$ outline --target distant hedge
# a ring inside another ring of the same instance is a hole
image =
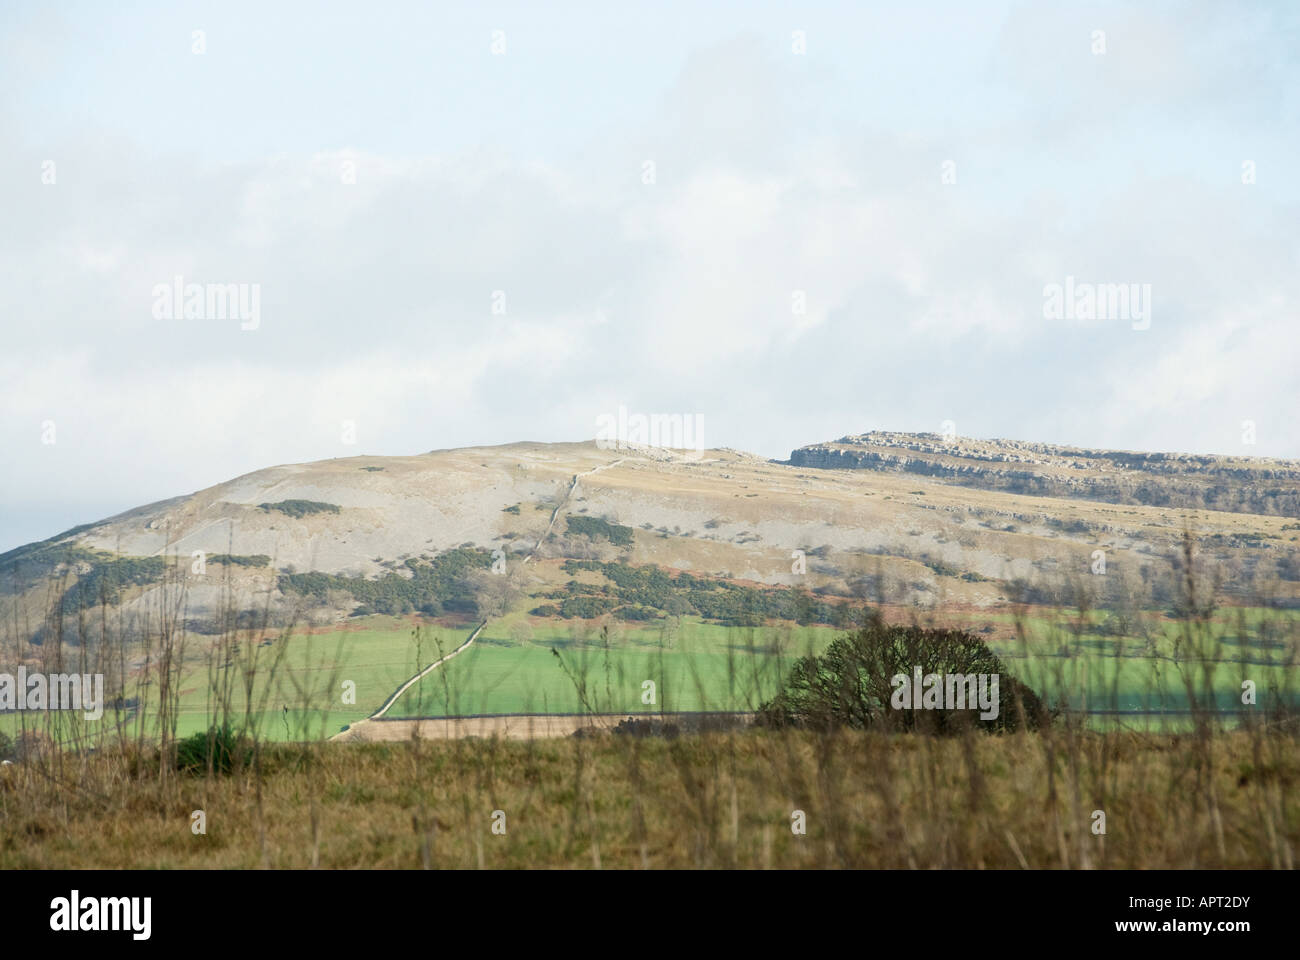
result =
[[[589,618],[613,611],[620,619],[645,620],[666,616],[695,615],[729,625],[760,626],[774,619],[794,621],[805,625],[817,623],[850,626],[861,612],[849,603],[828,601],[807,592],[787,587],[757,587],[682,572],[675,575],[659,566],[569,560],[561,568],[569,574],[585,571],[600,573],[607,583],[590,585],[571,580],[562,587],[542,595],[553,603],[536,608],[533,615]]]
[[[166,570],[166,560],[161,557],[117,557],[93,563],[89,572],[79,575],[75,584],[66,590],[61,599],[61,609],[67,615],[81,609],[88,609],[101,604],[114,605],[120,601],[120,588],[133,585],[146,585],[158,582]]]
[[[208,557],[208,562],[222,565],[260,568],[268,566],[272,559],[266,555],[245,555],[217,554]]]
[[[273,503],[263,503],[259,505],[260,509],[269,512],[273,510],[278,511],[296,519],[315,513],[340,513],[340,507],[334,504],[300,499],[291,499]]]
[[[451,613],[477,614],[477,602],[474,588],[466,579],[472,571],[491,568],[492,555],[485,551],[457,547],[428,561],[412,558],[403,562],[411,577],[391,572],[374,580],[316,572],[281,575],[279,582],[281,591],[314,597],[324,603],[330,590],[345,590],[364,605],[354,613],[370,612],[398,615],[418,610],[431,615]]]

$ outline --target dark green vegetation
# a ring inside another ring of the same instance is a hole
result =
[[[122,587],[155,583],[162,577],[166,569],[167,561],[162,557],[116,557],[94,562],[88,572],[79,574],[76,582],[63,593],[61,602],[63,614],[67,615],[99,605],[113,605],[120,602]]]
[[[263,503],[258,506],[261,510],[269,512],[273,510],[283,513],[295,519],[318,513],[340,513],[340,507],[336,505],[322,502],[298,499],[292,499],[273,503]]]
[[[21,567],[22,572],[29,576],[45,575],[60,563],[73,559],[80,559],[92,554],[90,550],[64,542],[101,524],[89,523],[77,526],[47,539],[18,547],[0,554],[0,579],[18,573]]]
[[[66,641],[80,642],[74,618],[83,611],[115,605],[121,601],[124,589],[158,582],[166,571],[167,561],[161,557],[136,557],[122,556],[65,542],[83,527],[66,532],[54,538],[15,549],[0,556],[0,596],[16,595],[44,578],[53,586],[56,598],[50,605],[43,622],[29,626],[25,635],[29,642],[40,646],[61,633]]]
[[[163,576],[167,561],[161,557],[127,557],[68,544],[46,541],[8,552],[0,560],[0,583],[4,589],[21,588],[37,578],[51,576],[61,579],[58,611],[66,615],[103,604],[112,605],[120,601],[122,587],[155,583]],[[68,579],[76,577],[69,586]]]
[[[1036,728],[1051,721],[1050,712],[1034,691],[1009,674],[997,655],[976,635],[963,631],[887,625],[877,619],[855,632],[832,642],[824,653],[804,656],[792,665],[783,691],[759,710],[762,721],[771,726],[795,725],[823,729],[844,727],[860,729],[913,730],[951,734],[972,726],[987,732]],[[976,721],[975,690],[961,691],[968,709],[894,709],[890,703],[897,689],[891,679],[901,674],[911,682],[918,667],[923,675],[979,675],[999,677],[997,717]]]
[[[72,532],[9,552],[0,561],[0,592],[25,587],[28,583],[43,577],[54,577],[58,582],[59,597],[56,616],[51,623],[40,626],[31,636],[32,642],[43,643],[53,628],[61,626],[67,640],[76,627],[69,619],[85,611],[121,603],[126,588],[156,584],[163,580],[171,561],[161,556],[144,557],[124,556],[61,542]],[[213,554],[206,559],[211,564],[264,569],[272,559],[265,555]]]
[[[617,546],[631,545],[633,541],[633,528],[610,523],[603,519],[593,517],[569,515],[566,519],[567,531],[570,535],[585,536],[593,540],[607,540]]]
[[[210,774],[227,775],[251,765],[254,751],[252,739],[236,732],[227,722],[220,727],[213,727],[205,732],[198,732],[176,743],[175,767],[178,771],[195,775]]]
[[[271,559],[268,555],[248,555],[216,554],[208,557],[207,562],[214,564],[255,568],[263,568],[270,565]]]
[[[62,567],[74,566],[78,564],[91,564],[111,558],[111,554],[86,548],[73,544],[61,542],[69,533],[60,537],[19,547],[0,555],[0,590],[20,588],[37,579],[53,575]]]
[[[586,571],[599,573],[604,583],[590,584],[571,579],[563,588],[541,594],[544,598],[560,602],[540,606],[532,611],[536,615],[569,618],[591,618],[611,613],[623,620],[646,620],[672,616],[697,616],[720,623],[738,626],[760,626],[772,620],[792,621],[802,625],[819,624],[849,625],[861,612],[861,605],[829,601],[806,591],[785,587],[753,587],[718,578],[699,577],[683,571],[675,575],[657,566],[594,561],[566,560],[563,569],[570,574]]]
[[[417,611],[433,616],[450,613],[473,617],[479,615],[477,592],[468,575],[491,568],[492,558],[489,552],[465,548],[455,548],[429,560],[413,558],[405,560],[404,567],[411,573],[408,578],[392,571],[375,580],[315,572],[290,574],[279,577],[281,591],[315,598],[325,603],[331,591],[342,591],[363,604],[353,614],[359,616],[374,613],[397,615]]]

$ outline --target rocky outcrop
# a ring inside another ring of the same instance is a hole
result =
[[[1135,504],[1300,517],[1300,462],[1265,458],[1097,450],[1003,440],[980,440],[925,434],[874,432],[794,449],[788,462],[793,466],[823,469],[858,469],[912,473],[984,489],[1041,496],[1072,497],[1121,504]]]

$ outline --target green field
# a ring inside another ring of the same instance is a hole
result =
[[[751,711],[774,695],[791,658],[822,649],[841,631],[822,626],[777,629],[728,627],[684,619],[675,634],[653,626],[622,626],[609,632],[608,640],[597,630],[580,639],[569,624],[546,624],[534,627],[531,640],[513,640],[503,625],[490,624],[472,647],[410,688],[388,713],[390,717],[514,713],[632,713],[712,710]],[[654,682],[654,704],[642,702],[645,681]]]
[[[388,718],[496,714],[649,713],[687,711],[751,711],[773,696],[794,658],[822,650],[845,630],[826,626],[734,627],[685,618],[673,623],[628,624],[611,621],[607,627],[571,621],[532,621],[518,611],[488,625],[473,646],[411,687],[389,710]],[[1261,705],[1273,689],[1293,703],[1297,700],[1294,653],[1297,613],[1243,609],[1219,616],[1190,646],[1177,623],[1147,619],[1144,637],[1111,635],[1101,628],[1077,629],[1078,612],[1022,615],[1024,642],[1008,637],[1009,614],[970,615],[970,630],[1002,625],[987,638],[1007,669],[1052,702],[1091,712],[1097,725],[1117,714],[1129,727],[1174,722],[1194,704],[1230,711],[1241,709],[1242,680],[1254,681]],[[410,676],[462,643],[473,627],[412,627],[410,621],[373,616],[357,628],[291,635],[265,646],[247,639],[228,667],[219,667],[212,641],[190,637],[176,713],[176,730],[182,736],[207,729],[221,713],[217,691],[228,673],[230,714],[238,720],[250,715],[266,740],[302,740],[328,736],[374,712]],[[155,685],[128,681],[126,697],[139,697],[145,709],[106,714],[97,724],[70,713],[0,715],[0,730],[11,735],[37,719],[58,741],[95,742],[103,728],[121,730],[112,736],[156,735],[159,695]],[[355,704],[344,703],[344,682],[355,684]],[[647,680],[654,684],[652,702],[648,702]]]
[[[666,638],[655,628],[630,628],[611,634],[607,644],[598,633],[578,641],[566,625],[537,629],[531,641],[519,642],[491,624],[473,647],[408,690],[389,712],[390,717],[509,713],[644,712],[712,710],[751,710],[773,695],[792,658],[821,649],[844,631],[828,627],[739,628],[685,621],[676,637]],[[1240,638],[1234,626],[1220,625],[1221,636],[1193,649],[1177,644],[1178,631],[1172,623],[1148,640],[1084,631],[1077,636],[1061,629],[1059,619],[1026,619],[1027,641],[991,640],[1007,669],[1052,701],[1091,711],[1175,715],[1212,700],[1219,711],[1241,708],[1242,680],[1254,681],[1261,702],[1269,689],[1296,692],[1295,669],[1287,666],[1291,648],[1283,641],[1258,638],[1252,629]],[[656,704],[642,703],[643,682],[655,682]],[[1247,622],[1258,626],[1260,617],[1252,613]]]
[[[209,661],[219,659],[208,650],[200,650],[200,638],[190,637],[177,706],[177,733],[182,736],[207,729],[220,712],[217,690],[221,688],[220,673],[229,672],[231,714],[236,717],[252,716],[263,736],[275,740],[313,739],[370,715],[407,679],[417,671],[417,643],[409,627],[389,618],[375,617],[375,628],[292,635],[264,647],[248,640],[230,668],[210,666]],[[125,696],[139,698],[145,709],[123,713],[132,719],[121,728],[124,736],[135,737],[142,721],[146,738],[156,733],[159,696],[156,685],[127,680]],[[108,709],[99,723],[83,720],[79,714],[51,712],[58,739],[95,739],[97,728],[105,724],[116,727],[114,713]],[[461,631],[435,628],[424,635],[419,667],[437,659],[435,636],[449,649],[465,639]],[[0,731],[13,735],[24,721],[30,729],[35,718],[12,712],[0,717]],[[355,704],[343,703],[343,681],[355,683]],[[251,674],[253,691],[249,697],[243,679]]]

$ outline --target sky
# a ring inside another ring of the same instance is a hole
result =
[[[6,3],[0,26],[0,550],[275,464],[513,442],[589,440],[615,411],[693,416],[706,443],[784,459],[793,447],[875,429],[940,432],[1128,449],[1300,457],[1300,6],[1293,3],[602,3]],[[1067,285],[1121,284],[1150,309],[1049,315],[1047,290]],[[205,295],[233,283],[251,312],[224,312]],[[186,311],[187,284],[205,294]]]

